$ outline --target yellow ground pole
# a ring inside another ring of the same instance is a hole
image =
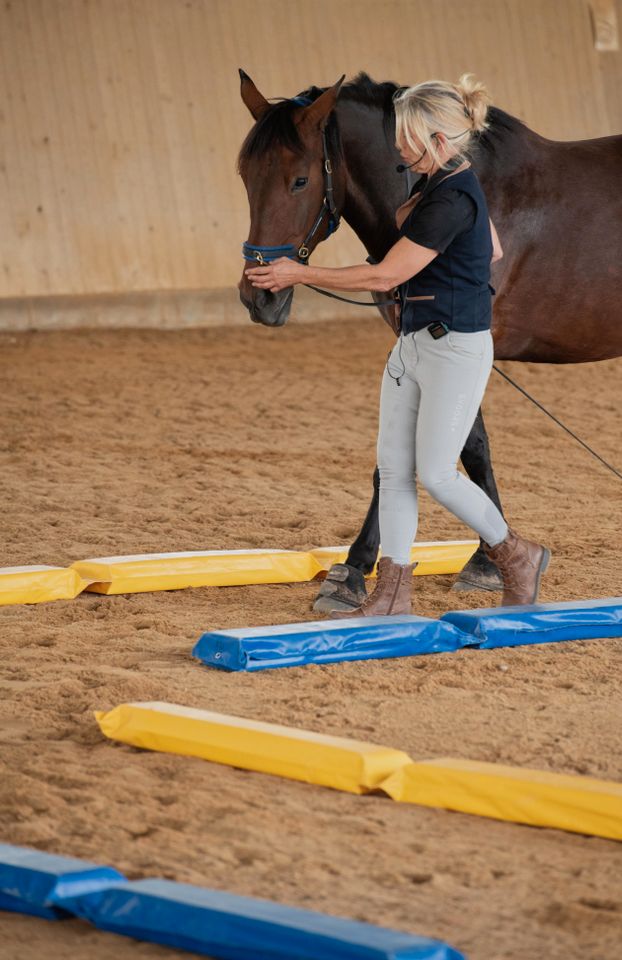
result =
[[[318,571],[317,565],[308,552],[261,550],[244,551],[211,551],[100,558],[75,562],[73,567],[80,575],[92,581],[88,589],[91,593],[116,594],[180,589],[205,586],[229,586],[302,582],[313,579]]]
[[[75,570],[67,567],[29,566],[0,568],[0,605],[34,604],[48,601],[73,599],[84,590],[88,582]]]
[[[267,773],[359,794],[375,789],[388,775],[411,760],[404,752],[369,743],[328,736],[307,731],[199,710],[172,704],[155,702],[122,704],[107,713],[97,712],[95,716],[101,730],[108,738],[145,749],[191,756],[244,769]]]
[[[379,789],[398,802],[447,809],[527,825],[553,828],[622,841],[622,784],[585,777],[516,768],[499,764],[447,758],[415,762],[402,751],[387,747],[165,703],[124,703],[110,711],[94,713],[101,730],[108,738],[144,749],[191,756],[244,769],[267,773],[359,794]]]
[[[114,595],[118,594],[183,589],[188,587],[252,585],[307,582],[324,575],[333,563],[344,562],[349,549],[346,545],[305,551],[277,550],[201,551],[97,558],[74,562],[71,567],[31,566],[0,568],[0,605],[22,604],[74,598],[83,591]],[[435,543],[418,543],[412,547],[411,560],[418,562],[414,575],[450,574],[460,572],[477,548],[477,541],[451,541]]]
[[[240,551],[212,551],[99,558],[75,562],[72,568],[82,577],[90,581],[87,591],[106,594],[114,594],[181,589],[188,587],[245,585],[308,582],[327,571],[333,563],[344,562],[348,551],[348,546],[319,548],[308,552],[262,550]],[[414,575],[458,573],[477,548],[477,541],[457,541],[444,543],[421,543],[414,546],[410,555],[418,564]]]
[[[404,765],[382,784],[381,788],[396,801],[446,809],[534,826],[549,827],[622,841],[622,784],[580,776],[566,775],[489,763],[449,758],[441,758]]]

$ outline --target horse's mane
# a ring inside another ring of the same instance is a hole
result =
[[[244,167],[251,156],[262,156],[276,145],[281,145],[300,155],[304,153],[304,146],[293,120],[293,113],[301,105],[294,98],[277,100],[255,124],[242,144],[238,158],[238,171]],[[393,96],[400,86],[392,81],[376,82],[363,71],[342,86],[339,93],[339,101],[349,101],[382,110],[385,135],[391,143],[394,129]],[[485,151],[494,154],[497,147],[510,137],[527,128],[523,122],[497,107],[490,106],[487,116],[490,127],[475,137],[475,145]],[[335,169],[343,157],[337,119],[334,112],[330,115],[326,128],[329,153]],[[296,96],[314,102],[327,88],[311,86]]]
[[[342,87],[339,96],[339,100],[350,100],[383,110],[385,129],[391,133],[393,129],[393,98],[397,90],[404,88],[391,81],[375,82],[366,72],[360,72],[355,78]],[[524,122],[495,106],[490,106],[486,117],[490,125],[488,129],[475,136],[475,143],[486,151],[495,152],[496,147],[507,139],[528,129]],[[324,91],[319,90],[318,94]]]

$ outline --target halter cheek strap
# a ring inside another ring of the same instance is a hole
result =
[[[242,246],[242,255],[245,260],[252,261],[265,265],[281,257],[297,258],[299,262],[307,264],[310,256],[310,245],[324,218],[328,213],[328,229],[327,238],[337,230],[340,224],[340,216],[335,204],[331,162],[328,153],[326,131],[322,130],[323,156],[324,196],[322,207],[311,228],[301,245],[297,248],[292,244],[276,246],[260,246],[244,242]],[[293,100],[300,105],[309,105],[312,101],[302,97],[298,97]]]

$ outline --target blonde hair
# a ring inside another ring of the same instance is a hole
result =
[[[420,83],[415,86],[398,90],[393,98],[396,120],[396,139],[403,140],[414,153],[420,152],[413,141],[413,135],[417,137],[432,160],[442,168],[447,167],[447,161],[441,163],[435,133],[443,133],[456,149],[456,156],[463,160],[469,156],[473,135],[488,128],[486,117],[491,98],[487,88],[470,73],[461,76],[456,84],[437,80]]]

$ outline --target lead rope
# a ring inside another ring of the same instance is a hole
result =
[[[594,457],[617,477],[622,480],[622,474],[614,467],[594,450],[556,417],[551,413],[538,401],[504,372],[493,364],[493,369],[516,389],[533,403],[551,419],[589,452]]]
[[[340,296],[307,283],[304,283],[303,285],[325,296],[358,306],[372,307],[391,306],[395,306],[396,302],[395,300],[365,302],[354,300]]]

